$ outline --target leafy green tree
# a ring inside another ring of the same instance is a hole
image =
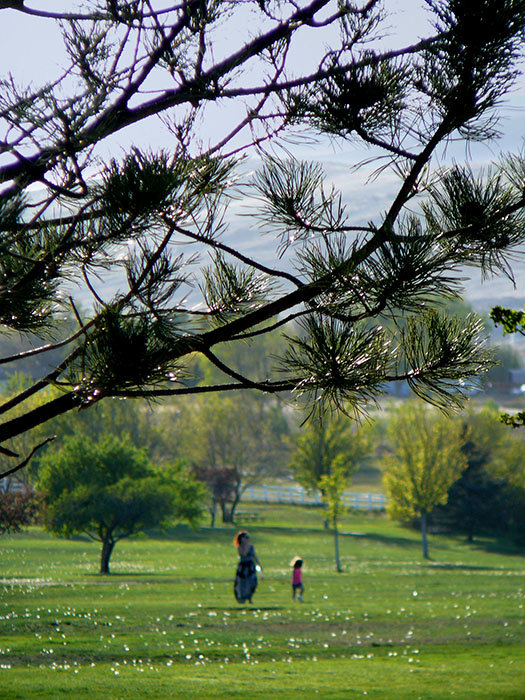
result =
[[[494,475],[505,483],[501,491],[501,506],[499,514],[499,531],[505,533],[521,546],[525,545],[525,444],[520,430],[509,435],[505,446],[503,457],[498,463]]]
[[[343,494],[345,488],[348,482],[348,473],[347,466],[339,456],[335,461],[330,472],[323,475],[318,482],[318,486],[322,494],[327,513],[327,518],[332,527],[334,536],[334,552],[336,568],[338,572],[342,572],[341,561],[340,563],[338,520],[344,511]]]
[[[295,449],[291,459],[291,468],[296,479],[306,490],[315,491],[320,488],[320,483],[323,477],[330,474],[337,463],[347,479],[358,469],[361,461],[367,454],[370,448],[370,431],[367,426],[358,426],[345,415],[332,415],[327,414],[321,418],[315,417],[306,422],[306,426],[298,435],[295,442]]]
[[[505,481],[500,474],[502,466],[507,462],[509,442],[507,429],[499,420],[499,412],[496,404],[488,403],[479,410],[469,410],[462,418],[464,429],[464,441],[462,449],[467,461],[466,467],[459,478],[450,487],[446,504],[438,505],[432,513],[432,521],[442,527],[446,527],[452,531],[465,533],[470,542],[476,534],[501,532],[504,527],[504,517],[506,492]]]
[[[506,443],[504,457],[500,462],[496,473],[500,476],[504,478],[510,483],[519,488],[525,489],[525,443],[521,436],[510,436]]]
[[[380,0],[265,0],[183,0],[158,7],[151,1],[83,0],[75,11],[26,8],[22,2],[1,3],[2,22],[16,22],[19,12],[36,27],[51,22],[62,31],[65,65],[43,85],[20,86],[16,76],[6,75],[0,93],[1,183],[0,325],[11,332],[49,334],[52,342],[27,351],[32,357],[65,347],[67,355],[9,402],[23,407],[21,415],[10,417],[4,404],[0,444],[71,410],[90,407],[108,397],[155,397],[202,393],[253,391],[290,394],[320,415],[330,408],[363,412],[384,393],[387,383],[406,381],[421,398],[447,406],[458,402],[490,361],[479,338],[479,320],[447,317],[431,307],[460,294],[465,263],[486,275],[508,272],[509,257],[525,240],[522,155],[511,155],[480,176],[465,162],[450,166],[443,157],[451,140],[491,142],[497,134],[498,108],[518,79],[524,39],[525,3],[521,0],[426,0],[432,23],[428,35],[393,49],[372,43],[385,34],[393,20]],[[357,142],[382,159],[377,175],[400,177],[391,201],[363,220],[355,220],[318,165],[278,157],[280,139],[306,132],[309,136]],[[251,220],[278,240],[270,264],[222,239],[229,201],[247,186],[254,205]],[[292,320],[300,326],[290,331],[272,376],[246,375],[220,360],[220,348],[279,333]],[[111,137],[139,124],[144,134],[158,128],[157,115],[170,132],[170,153],[131,148],[118,159],[106,156]],[[236,160],[271,138],[273,154],[240,183]],[[87,315],[62,290],[63,281],[85,285],[94,302]],[[195,384],[195,354],[203,357],[221,371],[221,382]],[[77,317],[78,330],[56,338],[57,322],[68,308]],[[123,272],[119,289],[107,296],[99,279],[110,272]],[[42,393],[51,383],[60,387],[60,394],[26,406],[28,398]],[[307,40],[309,56],[293,65],[296,46]],[[232,104],[231,119],[217,120],[217,108]]]
[[[256,397],[247,395],[236,399],[216,396],[194,401],[179,418],[181,424],[175,429],[181,457],[194,466],[194,470],[209,487],[211,499],[210,512],[214,522],[216,508],[220,506],[223,522],[234,522],[236,509],[246,488],[280,472],[287,456],[287,449],[280,421],[275,419],[275,413],[280,407],[261,401]]]
[[[416,517],[420,519],[423,557],[428,558],[427,520],[429,515],[436,506],[447,501],[449,488],[458,478],[466,466],[466,459],[462,451],[464,440],[463,427],[461,421],[451,419],[417,401],[408,401],[394,412],[391,418],[388,431],[391,445],[391,454],[385,458],[384,482],[389,502],[387,511],[392,518],[407,522]]]
[[[144,453],[129,443],[108,435],[95,440],[82,436],[67,438],[58,452],[46,454],[42,461],[39,486],[45,503],[44,524],[51,532],[68,537],[81,532],[93,540],[101,542],[100,574],[109,574],[110,557],[117,542],[146,529],[163,525],[173,518],[180,518],[196,525],[201,515],[203,493],[201,487],[181,470],[164,468],[161,472],[154,470]]]

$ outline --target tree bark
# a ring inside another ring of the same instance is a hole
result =
[[[228,521],[234,523],[235,517],[235,512],[236,508],[240,501],[240,495],[236,494],[233,500],[230,510],[230,521]]]
[[[30,410],[26,413],[10,420],[5,421],[0,427],[0,444],[8,439],[26,432],[35,427],[48,421],[53,418],[62,414],[70,410],[81,406],[81,397],[75,392],[68,392],[34,409]]]
[[[338,518],[334,517],[333,521],[334,543],[335,557],[336,569],[340,574],[343,570],[341,566],[340,559],[339,549],[338,530],[337,519]]]
[[[231,513],[228,508],[226,502],[221,502],[221,506],[222,520],[223,524],[227,524],[232,522],[231,515]]]
[[[110,575],[109,564],[110,558],[115,544],[114,540],[110,539],[104,539],[102,545],[100,564],[100,574],[105,575]]]
[[[422,547],[423,557],[428,560],[429,557],[428,549],[427,528],[427,512],[423,511],[421,514],[421,525]]]

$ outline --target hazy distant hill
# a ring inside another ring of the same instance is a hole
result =
[[[348,158],[340,153],[323,153],[318,160],[323,166],[328,183],[342,193],[351,223],[362,226],[372,220],[378,220],[391,201],[400,183],[394,172],[386,171],[374,180],[371,167],[353,171],[348,166]],[[260,230],[254,215],[259,205],[256,199],[245,197],[232,200],[225,221],[229,226],[221,237],[222,241],[270,267],[290,269],[289,260],[277,258],[276,253],[279,243],[276,236]],[[465,269],[465,298],[478,312],[485,312],[497,304],[519,307],[525,306],[525,250],[522,260],[513,266],[516,285],[502,275],[495,279],[481,281],[480,271]],[[113,273],[104,277],[104,283],[93,281],[98,292],[105,299],[111,299],[123,277],[121,273]],[[80,290],[80,298],[83,306],[90,306],[92,302],[90,295]],[[242,165],[245,172],[259,164],[254,161],[247,161]],[[206,264],[206,253],[202,254],[201,263]],[[189,250],[185,246],[181,251]],[[417,211],[417,202],[414,207]]]

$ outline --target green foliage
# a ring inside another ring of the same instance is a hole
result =
[[[107,435],[97,441],[81,436],[67,438],[58,452],[47,454],[42,460],[39,485],[45,503],[44,524],[51,532],[68,537],[80,532],[103,543],[101,573],[109,573],[109,559],[113,546],[118,540],[136,534],[144,529],[166,524],[169,518],[178,517],[195,524],[201,515],[202,489],[175,468],[160,474],[156,473],[143,452],[127,442],[120,441],[113,436]]]
[[[323,500],[326,506],[327,520],[332,523],[335,527],[338,520],[344,511],[344,506],[342,498],[344,490],[348,483],[348,471],[343,459],[340,455],[336,460],[330,472],[325,474],[319,479],[318,486],[323,496]]]
[[[261,225],[273,232],[277,223],[281,244],[280,250],[284,251],[299,240],[306,240],[311,233],[326,229],[336,229],[344,222],[344,208],[341,203],[341,196],[336,193],[334,189],[326,190],[324,182],[324,173],[320,164],[289,159],[283,160],[267,157],[262,166],[254,175],[251,184],[260,204],[257,210],[257,216]]]
[[[57,417],[53,422],[53,426],[60,436],[55,445],[60,446],[60,437],[65,437],[82,435],[89,438],[93,441],[97,441],[102,434],[110,434],[120,440],[128,439],[133,446],[144,449],[150,458],[164,450],[165,431],[158,429],[157,424],[158,410],[143,400],[134,400],[112,399],[107,401],[96,403],[89,411],[85,410],[78,411]]]
[[[467,134],[471,138],[482,138],[491,133],[491,122],[483,123],[483,117],[488,109],[494,107],[516,77],[516,69],[513,62],[520,52],[520,41],[523,35],[525,20],[525,5],[521,0],[502,2],[483,0],[474,6],[467,0],[429,0],[427,4],[436,14],[435,25],[440,34],[440,40],[427,48],[422,76],[422,90],[428,93],[432,104],[442,113],[447,115],[455,127]],[[468,75],[468,84],[464,82]]]
[[[45,496],[48,500],[44,524],[54,533],[68,537],[78,533],[88,533],[97,537],[104,542],[105,528],[116,539],[131,536],[141,530],[160,525],[172,512],[173,494],[169,488],[161,486],[155,477],[146,477],[138,478],[122,477],[115,483],[106,485],[101,490],[87,484],[80,484],[73,489],[65,491],[54,501],[50,500],[48,493],[44,491]]]
[[[0,206],[0,321],[7,331],[45,333],[61,340],[30,352],[32,356],[67,350],[13,399],[21,411],[0,425],[0,444],[66,413],[111,398],[162,397],[247,389],[297,399],[311,416],[339,410],[362,415],[380,399],[391,382],[407,382],[418,396],[445,409],[459,405],[493,360],[484,348],[483,327],[477,318],[448,318],[432,309],[461,295],[464,266],[476,267],[482,275],[511,274],[512,253],[524,244],[523,154],[506,156],[486,172],[475,174],[466,162],[450,167],[444,155],[451,139],[491,141],[497,134],[498,106],[518,79],[525,24],[525,0],[427,0],[434,33],[391,51],[376,41],[390,28],[389,8],[373,1],[354,4],[330,0],[262,2],[184,2],[157,10],[153,4],[85,1],[76,13],[29,11],[33,28],[51,19],[60,22],[66,66],[39,86],[20,86],[16,76],[1,80],[0,133],[5,153],[24,154],[2,162]],[[361,223],[317,165],[271,155],[254,175],[239,175],[243,155],[266,141],[272,155],[283,137],[295,137],[306,129],[313,138],[320,134],[373,147],[381,163],[376,176],[394,172],[400,178],[390,203]],[[238,250],[223,238],[229,204],[239,194],[255,198],[250,224],[271,232],[277,242],[274,259],[267,264],[251,255],[248,232]],[[172,152],[146,152],[135,146],[117,158],[98,159],[110,137],[135,124],[146,132],[157,115],[169,130]],[[64,283],[89,290],[92,302],[87,313],[60,292]],[[288,63],[306,34],[311,42],[313,62]],[[110,272],[120,282],[111,299],[99,291]],[[65,311],[79,323],[66,339],[59,332]],[[0,3],[9,21],[17,23],[21,3]],[[251,364],[238,359],[243,353],[261,358],[270,347],[278,357]],[[231,119],[217,120],[215,107],[231,104]],[[60,394],[46,394],[50,383],[60,387]]]
[[[462,416],[464,435],[462,451],[467,461],[466,466],[461,475],[449,488],[447,503],[439,505],[432,511],[431,520],[440,528],[446,528],[450,531],[465,533],[470,541],[481,534],[502,532],[506,529],[505,514],[507,510],[505,481],[499,476],[499,469],[507,460],[508,432],[499,420],[497,406],[489,403],[477,410],[472,409]]]
[[[324,476],[329,476],[336,468],[338,473],[344,473],[344,478],[348,481],[351,476],[358,468],[362,459],[366,456],[370,447],[370,431],[367,426],[355,424],[343,414],[334,416],[326,415],[321,419],[313,418],[307,421],[304,429],[300,432],[295,441],[296,447],[291,459],[291,466],[294,476],[301,485],[308,490],[315,491],[320,488],[320,484]]]
[[[365,132],[368,139],[385,137],[400,118],[403,110],[407,106],[405,101],[409,78],[409,73],[402,62],[394,59],[366,65],[352,66],[347,72],[337,71],[330,77],[320,82],[316,89],[291,93],[290,108],[293,119],[305,118],[318,130],[328,134],[349,137],[354,133],[359,135]]]
[[[338,525],[338,520],[344,511],[343,495],[344,489],[348,482],[348,471],[342,455],[339,455],[335,460],[330,472],[321,477],[318,484],[326,509],[327,521],[332,524],[334,539],[335,562],[337,572],[342,572],[340,557]]]
[[[491,309],[490,316],[494,322],[495,326],[502,325],[505,333],[511,334],[516,333],[525,334],[525,312],[506,308],[500,306],[496,306]]]
[[[504,457],[500,462],[496,471],[497,475],[504,477],[508,482],[521,489],[525,489],[525,443],[520,435],[513,435],[508,437]]]
[[[229,320],[241,316],[245,313],[262,306],[269,299],[272,283],[270,278],[244,266],[237,266],[228,262],[222,254],[216,254],[213,261],[213,265],[203,270],[204,283],[203,288],[203,294],[207,305],[212,315],[212,323],[220,326]]]
[[[491,402],[487,402],[479,410],[472,407],[462,416],[465,428],[465,442],[463,449],[470,465],[478,465],[495,474],[502,463],[505,462],[509,439],[508,431],[499,423],[499,415],[497,405]]]
[[[525,411],[518,411],[517,413],[512,415],[506,412],[503,412],[500,417],[501,422],[511,427],[516,428],[521,427],[525,425]]]
[[[77,362],[76,374],[86,395],[86,401],[91,400],[102,392],[109,393],[117,386],[124,387],[142,387],[180,377],[181,371],[181,363],[171,358],[170,348],[175,336],[175,330],[168,320],[153,320],[146,316],[132,317],[123,317],[114,309],[108,308],[98,316],[96,335],[92,342],[83,348],[82,353]],[[92,378],[85,382],[85,375]]]
[[[171,514],[171,520],[174,518],[187,523],[193,528],[197,527],[202,519],[205,501],[208,495],[205,488],[192,476],[191,471],[184,462],[176,460],[156,468],[154,472],[155,477],[171,492],[173,510]]]
[[[46,456],[42,461],[42,471],[39,484],[47,496],[55,500],[75,486],[87,482],[91,487],[102,490],[105,485],[111,486],[124,477],[139,478],[146,476],[150,466],[145,454],[127,442],[121,442],[115,436],[107,435],[95,440],[89,437],[78,435],[66,439],[60,450],[55,454]]]
[[[461,448],[464,440],[463,427],[460,421],[448,418],[415,401],[408,401],[395,412],[389,425],[389,437],[393,451],[385,460],[385,468],[384,481],[389,501],[388,512],[391,517],[407,522],[416,516],[430,513],[435,506],[447,501],[448,489],[459,476],[467,464]]]
[[[50,432],[48,428],[40,425],[23,435],[16,436],[4,443],[3,447],[9,449],[12,453],[16,454],[19,459],[26,456],[28,452],[28,444],[42,445],[48,437]],[[31,377],[22,373],[14,372],[2,385],[0,392],[0,399],[3,405],[9,405],[13,398],[30,390],[32,383]],[[7,419],[15,419],[23,415],[27,409],[36,410],[44,401],[56,396],[58,391],[53,387],[48,387],[44,394],[27,396],[23,404],[13,404],[6,415]],[[9,478],[22,483],[27,487],[33,486],[38,468],[38,462],[34,459],[30,464],[28,469],[14,472]],[[13,457],[0,452],[0,473],[9,472],[13,467]]]
[[[493,321],[496,327],[502,325],[505,333],[509,334],[516,333],[521,335],[525,335],[525,313],[521,311],[506,308],[499,306],[494,306],[490,313],[490,317]],[[525,425],[525,411],[518,411],[512,415],[507,412],[501,412],[500,419],[502,423],[513,428],[518,428]],[[522,367],[521,362],[515,366]]]
[[[240,375],[258,383],[270,379],[275,372],[278,357],[285,351],[286,341],[282,333],[269,334],[262,332],[252,337],[246,338],[243,343],[225,343],[217,348],[215,355],[222,364]],[[198,362],[202,377],[201,384],[206,385],[217,384],[223,380],[224,374],[221,367],[205,358],[199,358]],[[258,402],[271,406],[271,398],[260,392]]]
[[[450,318],[435,311],[431,311],[418,318],[409,318],[406,328],[402,332],[402,346],[405,354],[402,362],[406,368],[407,382],[416,395],[428,402],[436,405],[446,411],[461,405],[465,394],[472,388],[478,385],[476,374],[487,371],[491,364],[491,353],[485,349],[479,339],[482,328],[482,322],[473,316],[469,316],[464,325],[456,318]],[[417,368],[421,366],[424,357],[426,360],[425,372],[420,373]],[[466,375],[473,380],[461,380]],[[448,369],[443,370],[444,363]]]
[[[322,415],[332,408],[345,412],[350,410],[357,414],[365,411],[369,403],[373,402],[382,394],[386,377],[386,364],[392,360],[392,350],[380,326],[371,330],[364,327],[345,324],[335,319],[313,316],[299,322],[304,333],[288,338],[290,344],[282,360],[283,370],[300,379],[297,384],[296,395],[303,400],[313,414]]]

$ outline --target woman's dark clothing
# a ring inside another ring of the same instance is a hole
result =
[[[234,588],[234,592],[237,602],[242,603],[247,601],[251,603],[251,599],[257,587],[257,579],[255,563],[255,551],[252,544],[245,555],[240,555],[240,560],[237,567]]]

